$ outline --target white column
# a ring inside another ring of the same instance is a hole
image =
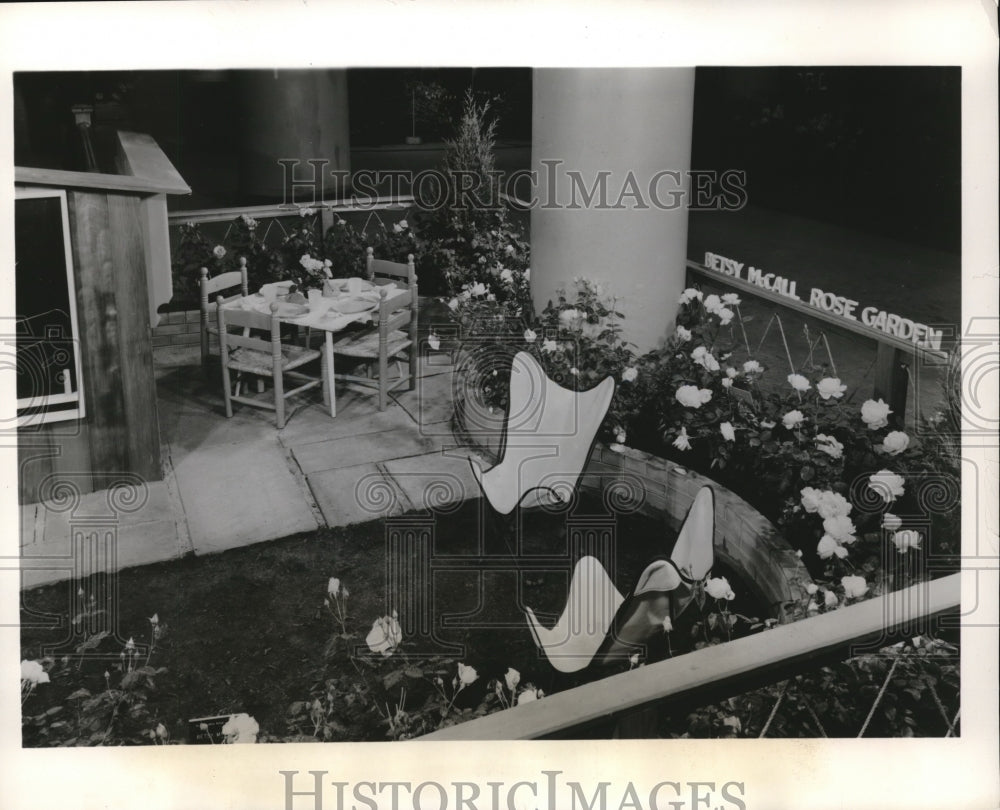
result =
[[[609,291],[621,299],[624,335],[642,351],[655,347],[673,326],[678,297],[684,286],[688,216],[684,192],[688,187],[694,95],[694,68],[645,68],[641,69],[539,69],[534,72],[533,101],[532,167],[537,174],[537,205],[531,212],[531,284],[536,310],[540,311],[559,288],[571,289],[576,275],[604,283]]]

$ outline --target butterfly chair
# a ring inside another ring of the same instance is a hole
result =
[[[285,399],[322,384],[322,379],[295,370],[321,356],[319,351],[282,343],[280,339],[281,322],[277,315],[279,303],[272,303],[270,315],[259,312],[224,306],[226,300],[221,295],[217,299],[217,315],[226,416],[233,417],[232,402],[236,402],[275,411],[277,428],[282,429],[285,424]],[[273,378],[273,403],[261,397],[242,396],[239,392],[233,393],[231,372]],[[302,384],[286,391],[284,385],[285,377]],[[234,334],[229,331],[229,326],[243,327],[243,334]],[[266,336],[250,336],[249,329]]]
[[[417,338],[417,315],[416,308],[418,300],[417,281],[413,255],[409,254],[407,264],[374,259],[373,250],[370,246],[367,250],[367,264],[368,276],[377,286],[379,297],[377,322],[376,327],[349,334],[333,344],[335,354],[345,356],[365,363],[369,366],[377,363],[377,379],[350,374],[336,374],[335,378],[375,389],[378,393],[378,409],[383,412],[388,404],[388,394],[406,383],[408,390],[414,390],[418,373]],[[397,360],[397,380],[390,382],[388,372],[389,359]],[[405,284],[405,292],[390,294],[389,287],[401,283]],[[404,373],[400,363],[404,357],[408,362],[408,373]]]
[[[533,356],[523,351],[514,356],[510,378],[508,417],[504,426],[503,454],[501,462],[485,472],[476,459],[470,458],[473,474],[492,507],[502,515],[508,515],[519,505],[524,508],[559,499],[562,492],[574,490],[578,479],[588,459],[596,433],[608,410],[615,388],[614,378],[608,377],[590,391],[578,392],[563,388],[549,378]]]
[[[207,268],[201,267],[200,289],[201,327],[201,358],[203,366],[208,363],[211,334],[218,334],[216,326],[217,320],[210,315],[210,301],[214,303],[220,293],[229,293],[223,300],[227,303],[248,295],[248,278],[245,258],[240,258],[240,270],[224,273],[209,279]]]
[[[663,628],[664,619],[677,617],[697,597],[714,561],[714,492],[707,485],[699,491],[686,517],[670,558],[656,558],[644,568],[627,598],[621,595],[599,562],[594,557],[583,557],[578,561],[571,579],[567,603],[556,625],[550,629],[543,627],[530,607],[525,608],[528,623],[537,646],[543,650],[554,669],[564,673],[573,673],[585,669],[593,663],[598,665],[626,659],[638,651]]]

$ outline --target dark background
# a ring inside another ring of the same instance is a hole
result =
[[[715,67],[697,69],[692,165],[696,169],[746,169],[749,206],[790,213],[957,254],[960,244],[960,69],[947,67]],[[15,74],[15,164],[82,169],[82,150],[69,108],[76,103],[94,103],[94,134],[102,164],[111,161],[111,136],[117,127],[150,132],[195,191],[217,196],[219,205],[241,204],[232,155],[239,150],[241,113],[232,84],[235,71],[134,71],[126,72],[22,73]],[[525,143],[531,138],[531,68],[363,68],[348,70],[351,149],[400,145],[411,132],[411,91],[414,85],[437,85],[449,100],[417,125],[425,144],[451,135],[447,116],[456,112],[467,87],[481,99],[492,99],[499,118],[498,137],[501,142]],[[171,198],[176,207],[204,201]]]
[[[961,69],[935,67],[739,67],[697,69],[691,167],[702,169],[745,169],[749,204],[957,253],[961,234],[961,117]]]

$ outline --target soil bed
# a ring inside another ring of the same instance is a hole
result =
[[[335,681],[340,687],[371,675],[347,654],[344,643],[327,644],[340,630],[323,604],[329,577],[336,576],[349,588],[347,631],[356,635],[350,646],[360,647],[374,620],[398,607],[387,593],[386,522],[376,522],[301,535],[217,554],[126,570],[117,574],[117,599],[92,608],[108,614],[84,615],[74,586],[66,582],[22,593],[22,659],[54,658],[51,683],[39,685],[22,708],[26,719],[59,705],[68,716],[74,709],[70,694],[85,687],[93,696],[120,684],[123,643],[132,636],[139,646],[141,666],[151,635],[149,617],[156,614],[164,631],[148,660],[151,667],[162,667],[143,709],[132,716],[124,712],[108,741],[128,744],[149,741],[149,731],[162,722],[173,742],[189,739],[189,719],[245,712],[257,719],[264,739],[312,739],[313,728],[290,719],[289,706],[311,700]],[[434,638],[405,638],[401,650],[410,659],[433,655],[449,663],[449,681],[458,661],[475,667],[480,678],[456,698],[455,709],[479,704],[491,679],[502,678],[510,666],[547,695],[608,672],[561,678],[535,648],[517,600],[517,593],[550,626],[564,606],[573,559],[567,556],[564,570],[516,570],[500,531],[509,531],[487,521],[486,551],[511,564],[479,575],[473,570],[434,570],[430,613]],[[675,537],[660,522],[634,514],[615,517],[614,565],[609,572],[621,592],[627,594],[640,570],[652,557],[669,553]],[[473,500],[436,519],[433,557],[461,559],[477,553],[481,502]],[[567,555],[567,514],[535,512],[525,522],[520,555]],[[375,706],[361,704],[338,719],[334,739],[385,740],[388,731]],[[731,572],[718,565],[713,574],[727,576],[737,596],[729,608],[750,618],[766,616]],[[64,745],[69,734],[47,731],[51,724],[24,723],[24,746]],[[416,709],[433,695],[431,671],[407,679],[406,709]],[[693,648],[691,624],[676,627],[670,638],[674,656]],[[600,501],[583,498],[571,518],[607,516]],[[81,657],[78,646],[102,626],[113,632]],[[87,594],[96,583],[82,586]]]

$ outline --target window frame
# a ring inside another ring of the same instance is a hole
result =
[[[69,392],[17,399],[18,427],[32,427],[49,423],[81,419],[86,417],[85,395],[83,382],[80,333],[76,302],[75,275],[70,234],[67,195],[65,190],[41,187],[15,187],[15,222],[17,199],[57,198],[60,205],[71,333],[72,368],[76,385]],[[52,410],[51,406],[76,402],[76,407]],[[17,340],[16,349],[20,349],[20,340]],[[15,269],[15,285],[17,282],[17,274]]]

